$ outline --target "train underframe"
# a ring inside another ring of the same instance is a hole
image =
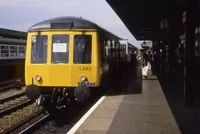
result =
[[[29,85],[28,87],[27,85],[26,93],[27,97],[33,101],[36,101],[36,104],[39,105],[43,106],[46,110],[51,111],[55,109],[65,108],[66,107],[71,104],[78,103],[84,103],[90,98],[91,94],[91,90],[93,87],[82,86],[74,87],[42,87],[35,85]]]

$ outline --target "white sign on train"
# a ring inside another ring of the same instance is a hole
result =
[[[67,43],[53,43],[53,52],[67,52]]]

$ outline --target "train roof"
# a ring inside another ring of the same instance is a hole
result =
[[[22,31],[12,30],[10,29],[0,28],[0,36],[3,37],[7,38],[22,39],[26,39],[27,33]]]
[[[17,45],[26,45],[26,40],[21,39],[17,39],[5,38],[0,38],[0,44],[4,44]]]
[[[59,17],[53,18],[46,20],[40,22],[32,26],[28,31],[35,31],[47,29],[97,29],[104,38],[113,39],[121,39],[121,38],[114,34],[99,26],[95,23],[91,21],[84,19],[80,17],[74,17],[70,16],[68,17]]]

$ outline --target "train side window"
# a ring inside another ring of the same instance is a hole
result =
[[[31,52],[32,50],[31,55],[31,63],[36,64],[43,64],[47,63],[47,42],[48,44],[47,40],[47,38],[48,40],[47,35],[38,35],[36,36],[32,36],[32,47]]]
[[[74,63],[77,64],[89,64],[91,63],[92,47],[92,39],[91,35],[75,35],[74,38]]]
[[[101,63],[104,64],[106,59],[105,58],[105,51],[104,53],[105,49],[104,45],[105,47],[105,45],[103,40],[100,40],[99,48],[100,60],[101,58]]]
[[[52,63],[56,64],[63,63],[68,63],[69,59],[69,35],[65,34],[67,35],[53,35],[52,38]]]

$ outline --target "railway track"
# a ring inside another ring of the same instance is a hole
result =
[[[9,90],[0,94],[0,104],[2,104],[6,102],[7,101],[20,97],[25,95],[25,92],[23,90],[19,90],[14,88],[13,90],[13,88]]]
[[[25,106],[30,104],[32,102],[25,96],[25,92],[24,90],[20,90],[15,88],[11,88],[10,90],[9,88],[5,91],[0,93],[0,117],[4,116],[14,111],[15,110],[19,109]]]
[[[73,108],[71,107],[66,109],[62,111],[62,110],[57,112],[56,115],[52,115],[48,114],[42,117],[38,120],[34,122],[24,129],[17,133],[20,134],[30,134],[47,133],[65,133],[77,122],[87,110],[89,108],[88,104],[87,106],[80,106],[76,108],[74,106]]]
[[[13,80],[9,80],[4,82],[0,82],[0,133],[9,133],[13,131],[18,127],[30,121],[31,119],[36,118],[41,115],[44,111],[42,107],[36,107],[36,104],[27,98],[25,95],[24,87],[19,89],[17,88],[16,87],[16,81],[14,78]]]
[[[14,79],[10,79],[5,81],[0,82],[0,85],[8,84],[16,82],[17,79],[16,78],[12,78]]]
[[[31,121],[33,120],[37,120],[41,118],[46,115],[44,110],[42,107],[37,107],[35,102],[32,101],[28,99],[25,95],[25,94],[24,90],[16,90],[16,91],[13,89],[12,95],[8,95],[8,96],[4,94],[5,97],[1,99],[0,100],[0,133],[4,134],[13,132],[20,128],[21,127],[27,124],[36,121]],[[28,124],[27,126],[29,126]]]
[[[2,133],[6,132],[15,126],[15,128],[17,124],[19,124],[23,123],[24,117],[27,117],[23,115],[26,115],[33,112],[30,112],[30,109],[33,109],[35,106],[32,101],[28,99],[25,95],[25,92],[21,90],[16,90],[12,89],[7,92],[3,94],[1,94],[0,105],[0,133]],[[27,118],[29,118],[28,116]],[[22,118],[22,122],[21,120]]]
[[[6,102],[6,98],[11,99],[10,97],[12,96],[15,97],[14,95],[16,95],[16,97],[18,97],[17,94],[19,95],[19,94],[23,95],[21,94],[25,94],[22,88],[24,86],[23,82],[19,81],[21,80],[15,79],[10,79],[12,80],[3,81],[5,82],[0,82],[0,104],[4,102],[5,100]]]
[[[47,114],[45,115],[41,118],[26,128],[18,133],[19,134],[23,134],[31,132],[30,131],[34,130],[35,127],[38,127],[47,120],[50,116],[50,114]]]
[[[17,84],[20,83],[21,83],[21,81],[17,79],[14,78],[12,79],[1,82],[0,83],[0,93],[4,92],[12,88],[17,87]]]
[[[33,118],[38,118],[36,117],[42,118],[38,116],[40,116],[44,114],[44,109],[41,107],[35,107],[35,104],[33,103],[29,105],[27,105],[27,106],[17,110],[16,111],[11,113],[8,115],[6,115],[1,118],[0,119],[0,133],[3,134],[13,133],[17,133],[16,131],[21,127],[27,123],[32,122],[30,121],[35,119]],[[27,126],[29,126],[28,124]]]
[[[16,110],[20,109],[32,103],[33,103],[33,102],[29,100],[26,96],[21,96],[21,97],[9,100],[10,101],[7,101],[0,105],[0,117],[2,117],[11,113]],[[13,98],[15,97],[11,96],[10,99],[11,97]],[[7,99],[6,97],[5,99]]]

